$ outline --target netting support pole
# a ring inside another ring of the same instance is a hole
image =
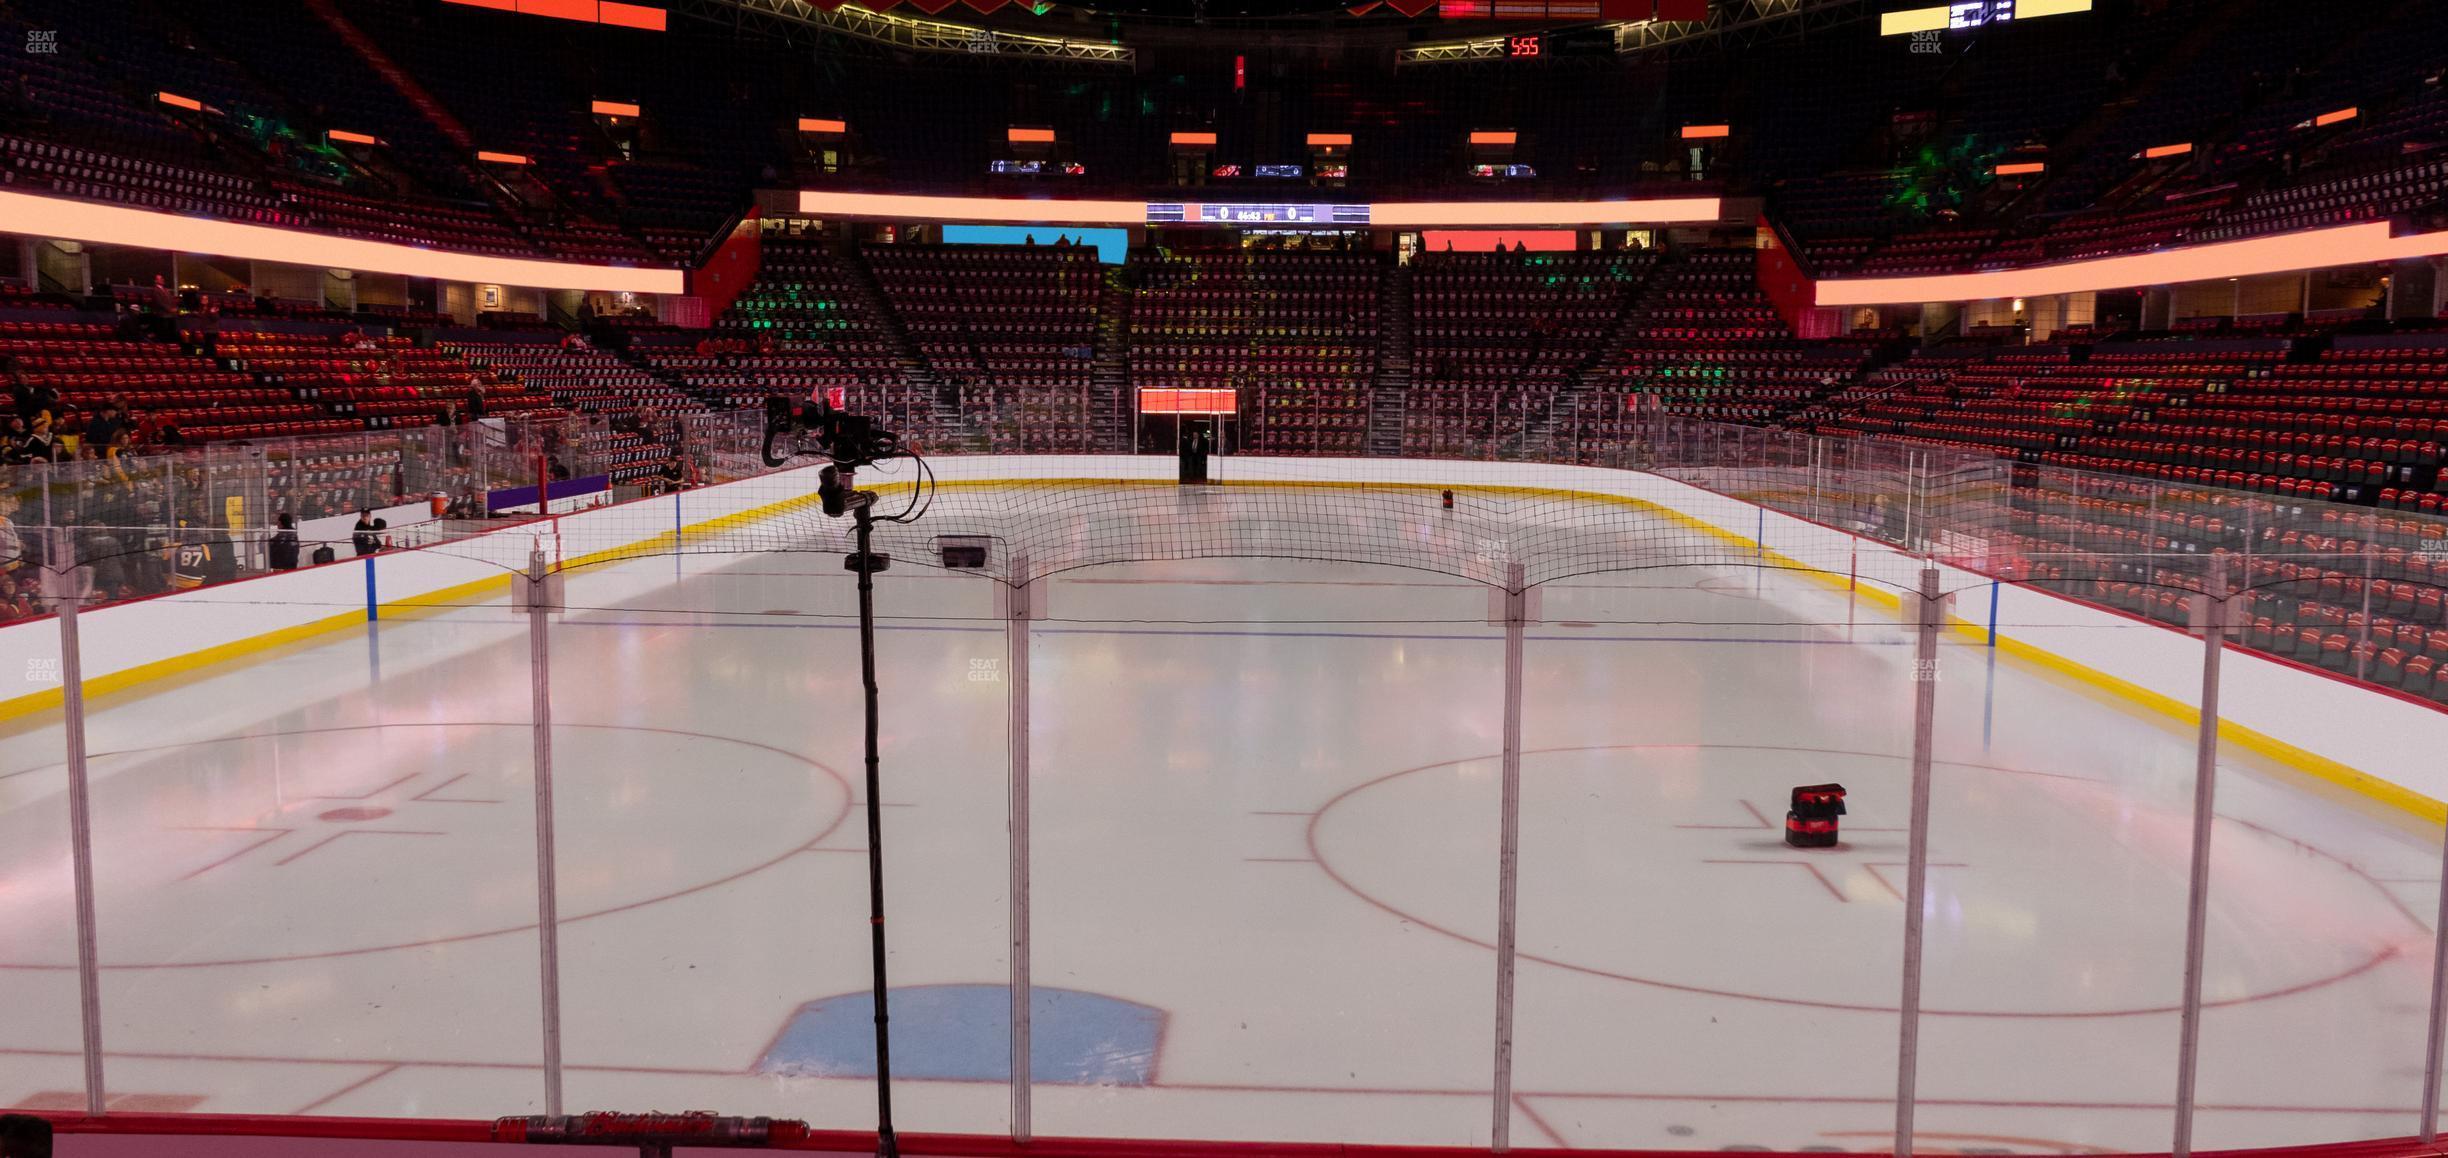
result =
[[[2437,1141],[2441,1098],[2440,1094],[2444,1052],[2448,1052],[2448,886],[2444,886],[2435,923],[2434,942],[2420,1134],[2422,1145],[2431,1146]],[[2443,840],[2442,881],[2448,883],[2448,840]]]
[[[1901,987],[1894,1154],[1899,1158],[1911,1158],[1917,1093],[1918,1042],[1922,988],[1924,931],[1927,902],[1928,833],[1932,776],[1938,641],[1945,611],[1938,570],[1922,569],[1917,610],[1916,650],[1912,676],[1915,704],[1908,828],[1908,849]]]
[[[1031,1140],[1033,1094],[1031,1016],[1032,1005],[1030,907],[1031,872],[1030,737],[1030,560],[1024,553],[1014,556],[1004,594],[1006,600],[1009,779],[1009,965],[1010,979],[1012,1138],[1022,1144]]]
[[[2205,644],[2200,702],[2184,965],[2172,1158],[2186,1158],[2191,1153],[2198,1064],[2213,814],[2216,790],[2220,666],[2231,605],[2226,586],[2226,556],[2213,554],[2208,561],[2203,594],[2197,597],[2195,618]]]
[[[2364,564],[2359,628],[2354,650],[2355,678],[2359,680],[2367,679],[2370,658],[2372,590],[2375,583],[2377,547],[2375,536],[2377,529],[2377,515],[2367,515],[2362,552]]]
[[[1512,1104],[1512,1069],[1517,932],[1521,742],[1524,689],[1523,673],[1528,594],[1525,569],[1521,563],[1509,563],[1505,581],[1505,643],[1497,931],[1496,994],[1491,1150],[1500,1153],[1510,1150],[1509,1132]]]
[[[82,594],[78,589],[76,570],[70,568],[57,603],[71,845],[77,944],[83,1066],[87,1113],[103,1115],[106,1103],[102,1043],[95,888],[92,861],[91,819],[78,615]]]
[[[532,687],[533,745],[542,1049],[545,1114],[556,1115],[563,1113],[563,1090],[555,835],[556,829],[552,779],[553,760],[548,627],[551,605],[544,552],[539,548],[532,551],[526,577]]]

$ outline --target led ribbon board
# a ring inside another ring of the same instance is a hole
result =
[[[1262,225],[1327,228],[1369,226],[1370,206],[1308,203],[1149,203],[1145,220],[1151,224]]]

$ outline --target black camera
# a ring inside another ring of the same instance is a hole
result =
[[[879,427],[872,417],[847,413],[821,401],[799,404],[782,395],[767,397],[762,459],[768,467],[777,467],[794,457],[819,456],[848,471],[901,454],[899,434]]]

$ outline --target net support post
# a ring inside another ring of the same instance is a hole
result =
[[[2442,891],[2434,927],[2431,986],[2429,998],[2424,1083],[2419,1132],[2421,1144],[2430,1147],[2437,1142],[2441,1102],[2441,1087],[2444,1054],[2448,1054],[2448,833],[2444,833],[2442,852]]]
[[[81,1030],[81,1047],[87,1114],[105,1114],[106,1098],[102,1044],[96,904],[92,854],[92,829],[79,626],[79,606],[83,598],[71,570],[57,600],[65,757],[67,773]]]
[[[2355,678],[2359,680],[2368,679],[2370,658],[2372,654],[2371,639],[2372,599],[2378,553],[2377,534],[2377,514],[2364,516],[2362,555],[2363,566],[2361,603],[2357,636],[2352,654]]]
[[[2195,791],[2194,795],[2176,1085],[2171,1158],[2186,1158],[2191,1154],[2198,1075],[2208,896],[2209,891],[2218,745],[2220,669],[2226,635],[2235,605],[2227,589],[2227,558],[2214,554],[2207,562],[2203,592],[2195,597],[2193,608],[2194,627],[2204,638],[2204,651],[2198,715]]]
[[[1514,1032],[1514,994],[1517,957],[1517,908],[1525,634],[1530,614],[1530,593],[1523,564],[1514,561],[1506,565],[1504,683],[1501,770],[1495,1022],[1493,1069],[1491,1150],[1500,1153],[1510,1150]]]
[[[999,591],[1006,628],[1009,773],[1009,940],[1011,1131],[1014,1142],[1030,1142],[1033,1130],[1031,930],[1030,675],[1030,621],[1034,615],[1031,560],[1025,553],[1012,558],[1009,578]]]
[[[1907,873],[1904,900],[1904,940],[1902,957],[1894,1151],[1897,1158],[1911,1158],[1917,1093],[1918,1043],[1921,1014],[1925,917],[1927,904],[1928,831],[1932,780],[1936,686],[1938,677],[1937,647],[1947,608],[1938,570],[1927,566],[1921,570],[1916,609],[1916,645],[1912,676],[1915,704],[1908,825]]]
[[[536,839],[541,1026],[545,1113],[561,1115],[563,1090],[555,837],[552,772],[553,762],[548,622],[561,590],[551,580],[541,548],[532,551],[525,577],[514,581],[514,590],[524,590],[529,629],[533,725],[533,770]]]
[[[2429,998],[2424,1084],[2419,1131],[2420,1143],[2428,1148],[2438,1140],[2444,1053],[2448,1053],[2448,839],[2444,839],[2442,850],[2442,891],[2434,927],[2431,986]]]

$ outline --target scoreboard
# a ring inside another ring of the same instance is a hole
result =
[[[1972,29],[2043,17],[2088,12],[2093,8],[2092,0],[1951,0],[1945,4],[1887,11],[1881,14],[1881,31],[1884,36]]]
[[[1366,228],[1370,223],[1370,207],[1366,205],[1311,203],[1148,203],[1145,220],[1149,224],[1257,225],[1320,228]]]

